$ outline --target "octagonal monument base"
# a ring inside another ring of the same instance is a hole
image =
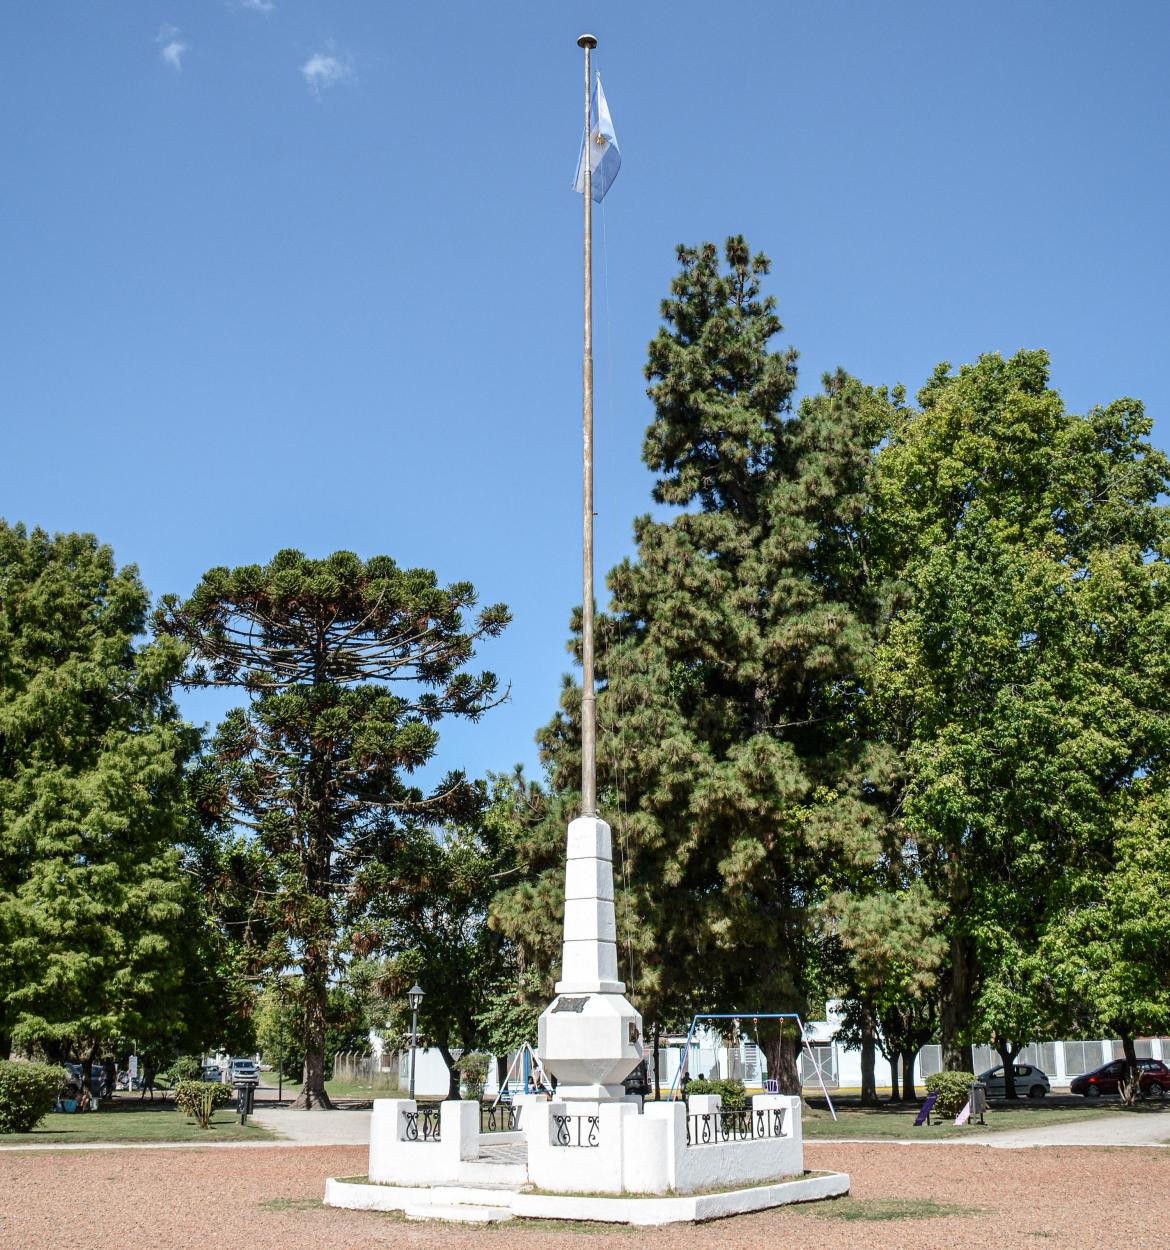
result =
[[[748,1112],[724,1115],[717,1097],[691,1097],[690,1104],[619,1102],[547,1102],[530,1095],[518,1103],[518,1130],[480,1134],[480,1104],[470,1101],[448,1101],[440,1105],[438,1124],[409,1100],[375,1100],[367,1182],[329,1180],[325,1204],[359,1209],[402,1210],[411,1218],[485,1222],[516,1217],[578,1219],[649,1225],[701,1220],[845,1194],[850,1187],[848,1175],[804,1173],[799,1098],[761,1094]]]

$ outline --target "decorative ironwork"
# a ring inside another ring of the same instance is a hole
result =
[[[505,1132],[518,1131],[521,1111],[521,1106],[510,1104],[499,1103],[494,1105],[481,1108],[481,1122],[480,1129],[481,1133]]]
[[[414,1142],[420,1141],[429,1142],[441,1141],[440,1132],[441,1119],[439,1106],[420,1106],[414,1112],[404,1111],[404,1140]]]
[[[565,1114],[551,1116],[554,1130],[552,1144],[556,1146],[594,1148],[600,1146],[599,1133],[599,1115],[577,1116]]]
[[[686,1141],[689,1146],[699,1146],[727,1142],[782,1137],[785,1111],[783,1107],[688,1115],[686,1119]]]

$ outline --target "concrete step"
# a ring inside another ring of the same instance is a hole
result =
[[[464,1204],[414,1203],[404,1206],[404,1215],[411,1220],[438,1220],[451,1222],[488,1223],[508,1221],[514,1218],[511,1210],[504,1207]]]

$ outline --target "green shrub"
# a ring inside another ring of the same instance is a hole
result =
[[[29,1133],[52,1108],[67,1074],[63,1068],[46,1064],[4,1061],[0,1059],[0,1133]]]
[[[740,1111],[745,1109],[748,1104],[745,1088],[741,1080],[722,1080],[696,1079],[689,1082],[687,1088],[687,1095],[715,1094],[721,1097],[721,1109],[725,1111]]]
[[[178,1084],[184,1082],[200,1082],[202,1075],[202,1064],[192,1056],[181,1056],[176,1058],[161,1076],[172,1084]]]
[[[939,1115],[952,1116],[957,1115],[969,1099],[970,1093],[969,1087],[975,1080],[974,1073],[959,1071],[943,1071],[928,1076],[924,1082],[926,1091],[930,1093],[937,1091],[939,1096],[933,1108]]]
[[[175,1101],[178,1109],[193,1118],[200,1127],[208,1129],[215,1108],[226,1104],[232,1101],[234,1094],[231,1088],[222,1084],[198,1080],[194,1081],[180,1081],[175,1090]]]
[[[482,1100],[489,1061],[488,1056],[478,1052],[473,1052],[462,1056],[459,1064],[464,1096],[468,1099],[477,1101]]]

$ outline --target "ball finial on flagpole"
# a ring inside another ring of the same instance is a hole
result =
[[[597,47],[597,40],[595,36],[589,33],[585,33],[578,37],[577,43],[578,47],[591,49]]]

